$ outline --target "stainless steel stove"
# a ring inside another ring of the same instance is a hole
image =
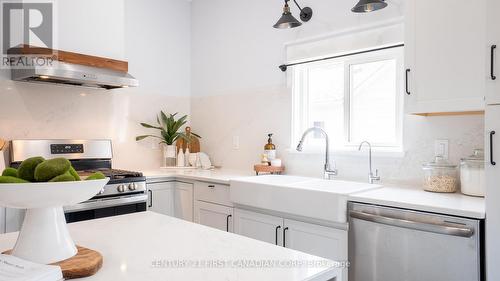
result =
[[[70,160],[73,166],[81,177],[85,177],[97,171],[101,172],[105,175],[110,178],[109,182],[98,194],[89,200],[73,206],[64,206],[67,222],[73,222],[98,218],[131,213],[135,212],[146,211],[147,193],[145,177],[140,172],[112,169],[112,145],[111,140],[66,140],[15,140],[11,141],[10,150],[11,167],[17,167],[25,159],[36,156],[41,156],[47,159],[59,157],[64,157]]]

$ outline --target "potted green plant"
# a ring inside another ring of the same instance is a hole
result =
[[[166,162],[165,165],[168,166],[175,166],[176,162],[176,157],[177,153],[175,143],[179,139],[183,139],[190,143],[191,137],[195,137],[200,138],[200,136],[192,132],[191,131],[191,136],[187,136],[181,129],[187,122],[187,114],[177,119],[176,118],[177,113],[167,115],[162,110],[157,117],[157,121],[158,125],[156,126],[145,123],[139,123],[146,128],[155,129],[160,131],[160,136],[152,135],[142,135],[136,137],[136,141],[139,141],[149,137],[160,139],[160,144],[164,144],[164,157]]]

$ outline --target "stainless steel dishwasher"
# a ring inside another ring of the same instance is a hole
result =
[[[349,202],[348,206],[349,220],[348,251],[350,264],[348,281],[475,281],[483,280],[482,252],[481,241],[483,222],[480,220],[449,216],[367,204]]]

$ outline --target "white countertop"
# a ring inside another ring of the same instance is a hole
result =
[[[267,280],[271,281],[282,280],[329,280],[341,273],[338,268],[333,267],[333,262],[311,255],[196,224],[151,212],[138,213],[70,224],[69,229],[74,241],[79,245],[99,251],[104,257],[103,267],[96,275],[83,279],[90,281],[129,281],[146,280],[150,281],[177,280],[235,280],[242,281]],[[192,266],[178,267],[166,267],[161,264],[179,264],[178,261],[206,261],[216,265],[211,268],[196,268]],[[0,250],[6,250],[13,247],[18,233],[0,234]],[[282,268],[272,267],[263,268],[258,266],[253,268],[238,267],[244,262],[256,265],[263,260],[268,261],[277,261],[286,265]],[[315,262],[316,266],[304,267],[287,267],[286,264],[294,261],[307,262]],[[222,261],[235,266],[220,266]],[[323,263],[329,265],[317,265]]]
[[[378,189],[348,195],[348,200],[352,201],[383,205],[408,209],[460,216],[481,219],[485,218],[485,202],[484,198],[473,197],[464,195],[460,193],[434,193],[425,191],[418,187],[409,187],[385,186]],[[251,171],[243,171],[224,169],[202,170],[198,169],[192,170],[186,169],[182,170],[176,169],[157,169],[143,171],[144,175],[149,179],[153,180],[157,178],[172,177],[190,180],[198,180],[225,184],[229,184],[230,180],[253,175],[255,174]]]
[[[359,202],[396,207],[452,215],[472,218],[485,219],[485,202],[484,198],[467,196],[459,193],[439,193],[427,192],[420,188],[408,187],[394,187],[389,186],[350,195],[348,200]]]
[[[235,178],[248,176],[255,175],[252,171],[243,171],[223,169],[212,169],[208,170],[198,169],[185,169],[157,168],[159,169],[145,170],[141,170],[145,177],[146,176],[148,180],[169,177],[173,177],[181,179],[196,180],[214,182],[214,183],[229,184],[230,180]]]

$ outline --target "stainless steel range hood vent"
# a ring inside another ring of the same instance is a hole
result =
[[[139,85],[138,80],[128,73],[128,62],[92,56],[49,49],[33,47],[21,47],[8,50],[10,55],[19,56],[31,56],[35,55],[46,56],[51,53],[54,59],[51,64],[47,64],[42,66],[34,66],[19,68],[11,68],[11,74],[12,80],[20,81],[55,84],[87,87],[107,89],[111,89],[131,87],[136,87]]]
[[[50,67],[34,67],[26,69],[11,69],[12,80],[19,81],[46,83],[80,86],[97,88],[110,89],[129,87],[138,87],[138,80],[127,73],[103,68],[92,67],[81,65],[58,62],[54,62],[54,65]]]

